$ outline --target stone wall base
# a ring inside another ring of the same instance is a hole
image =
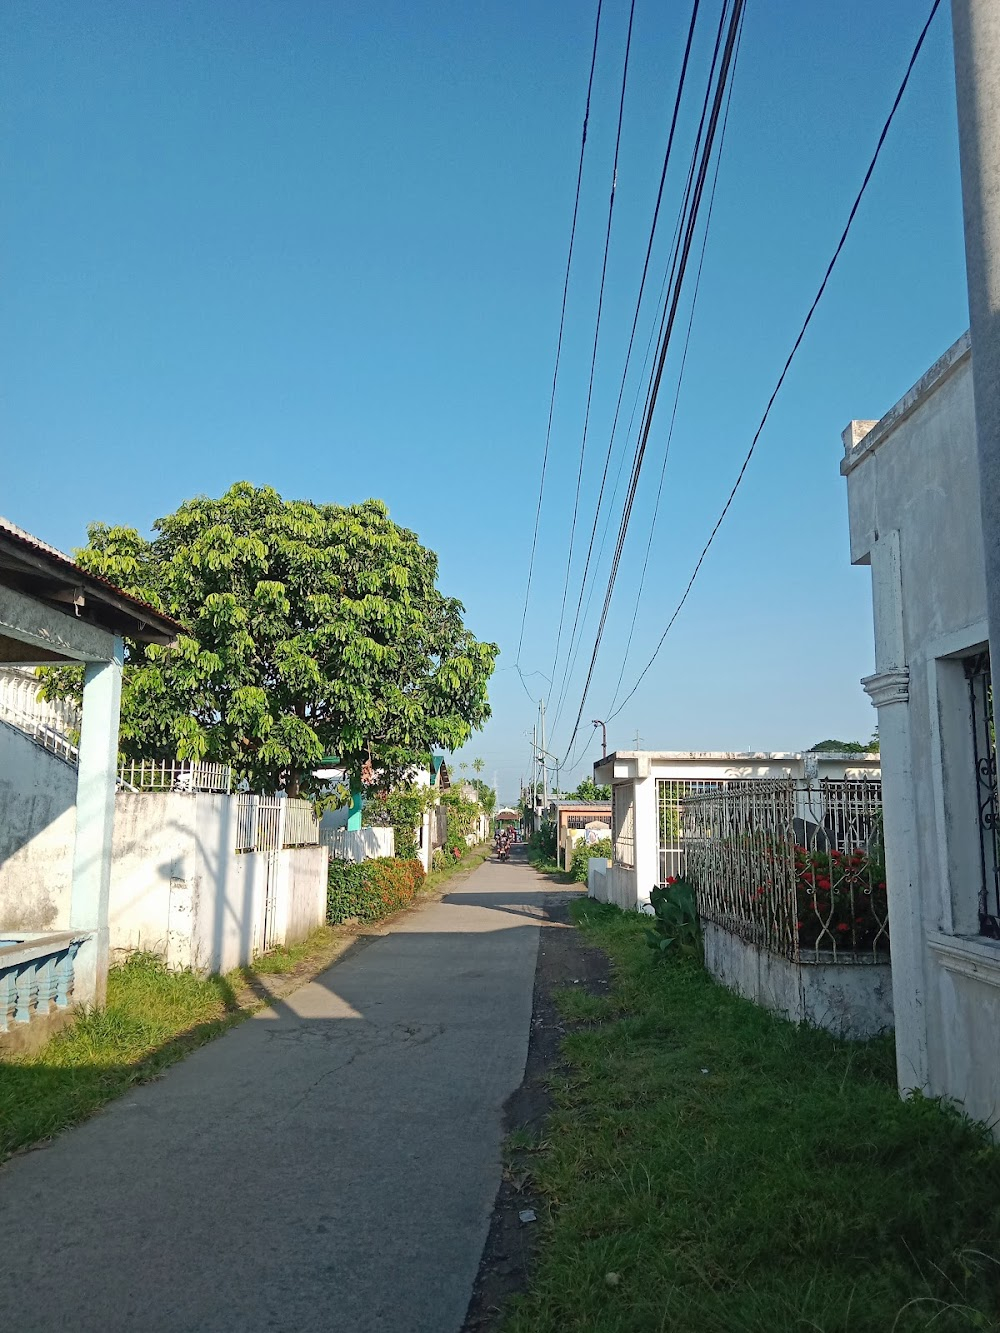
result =
[[[839,1037],[862,1040],[893,1029],[891,966],[888,959],[868,962],[799,964],[748,942],[712,922],[703,923],[706,966],[712,976],[723,985],[759,1005],[796,1022],[823,1028]]]

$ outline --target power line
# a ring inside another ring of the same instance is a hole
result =
[[[585,413],[565,575],[552,669],[553,678],[557,669],[573,555],[587,440],[589,429],[593,390],[600,334],[616,192],[625,99],[627,86],[635,7],[635,0],[631,4],[623,64],[611,185],[609,200],[598,301]]]
[[[682,352],[652,517],[630,626],[622,658],[620,671],[610,709],[614,709],[622,683],[633,639],[659,512],[665,477],[674,431],[702,275],[713,211],[732,96],[733,85],[731,81],[719,139],[719,144],[699,260],[692,293],[692,299]]]
[[[734,56],[740,31],[744,0],[735,0],[729,16],[725,45],[719,67],[712,108],[694,189],[691,197],[669,310],[665,311],[664,328],[634,461],[603,606],[578,712],[566,752],[571,750],[578,731],[601,644],[648,441],[694,234],[722,107],[733,68]]]
[[[684,90],[692,45],[699,11],[700,0],[694,0],[688,30],[661,173],[633,321],[609,440],[581,582],[567,654],[566,669],[560,687],[560,695],[557,705],[555,726],[560,715],[572,659],[575,664],[573,650],[579,623],[581,606],[586,585],[613,447],[639,319],[662,201],[667,173],[671,158],[680,107]],[[621,471],[620,466],[609,511],[609,522]],[[713,69],[722,29],[721,20],[713,62]],[[678,217],[678,226],[671,249],[675,246],[680,226]],[[558,640],[557,636],[556,661],[558,657]],[[654,332],[651,329],[650,346]],[[565,593],[564,589],[563,607],[565,607]],[[560,634],[562,625],[562,614],[560,620]],[[603,553],[603,538],[600,552]],[[589,397],[588,393],[588,419],[589,415]],[[555,662],[552,670],[555,676]],[[663,293],[662,289],[657,305]]]
[[[558,379],[565,322],[568,289],[574,249],[591,102],[594,80],[603,0],[598,0],[581,140],[570,236],[561,305],[561,310],[544,448],[532,540],[516,658],[519,663],[523,643],[524,631],[540,522],[540,517],[550,443],[556,391]]]
[[[744,477],[772,408],[841,254],[861,203],[876,166],[883,146],[932,22],[940,5],[940,0],[933,0],[929,15],[921,30],[862,182],[835,250],[767,403],[737,477],[720,514],[703,548],[682,596],[668,622],[652,655],[633,685],[616,710],[609,713],[608,721],[622,711],[656,660],[663,643],[685,604],[707,554],[731,506]]]

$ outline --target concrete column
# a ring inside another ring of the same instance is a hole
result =
[[[989,629],[994,682],[1000,681],[1000,4],[995,0],[952,0],[952,11],[972,354]]]
[[[892,529],[883,533],[870,552],[877,672],[862,683],[878,712],[882,772],[883,830],[885,849],[898,1087],[903,1095],[914,1089],[926,1090],[928,1078],[925,966],[924,908],[916,858],[917,839],[909,712],[909,671],[907,667],[903,623],[899,532]]]
[[[88,664],[85,669],[77,791],[76,824],[70,907],[70,929],[90,931],[90,937],[81,948],[75,963],[75,1002],[100,1005],[105,1002],[109,949],[108,915],[117,766],[123,654],[122,638],[113,639],[113,656],[110,661]]]
[[[640,909],[649,904],[651,891],[659,882],[659,850],[658,817],[655,779],[649,775],[647,766],[644,775],[637,775],[634,787],[634,806],[636,906]]]

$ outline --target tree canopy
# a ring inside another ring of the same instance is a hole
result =
[[[611,785],[597,785],[590,777],[583,780],[571,795],[571,799],[583,801],[611,801]]]
[[[217,500],[198,496],[156,522],[152,541],[130,528],[92,524],[87,547],[75,553],[79,563],[178,619],[187,629],[175,648],[127,643],[119,749],[129,758],[174,758],[226,762],[256,790],[309,788],[311,771],[333,754],[356,776],[374,771],[389,784],[435,749],[453,750],[490,717],[486,687],[499,649],[477,640],[463,624],[463,606],[437,589],[438,558],[410,531],[393,523],[383,502],[373,499],[351,506],[283,500],[274,489],[239,482]],[[46,693],[78,694],[80,673],[64,668],[49,674]]]

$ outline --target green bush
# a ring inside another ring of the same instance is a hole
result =
[[[582,883],[586,883],[588,876],[588,863],[590,858],[602,858],[611,859],[613,855],[612,844],[610,838],[606,838],[589,845],[583,842],[579,843],[574,850],[571,865],[570,873],[573,880]]]
[[[541,829],[532,833],[529,843],[531,853],[553,861],[556,857],[556,830],[554,825],[546,821],[542,824]]]
[[[332,924],[351,919],[369,922],[388,916],[409,904],[424,878],[424,870],[419,860],[402,860],[394,858],[379,858],[359,863],[331,860],[328,877],[327,920]]]

